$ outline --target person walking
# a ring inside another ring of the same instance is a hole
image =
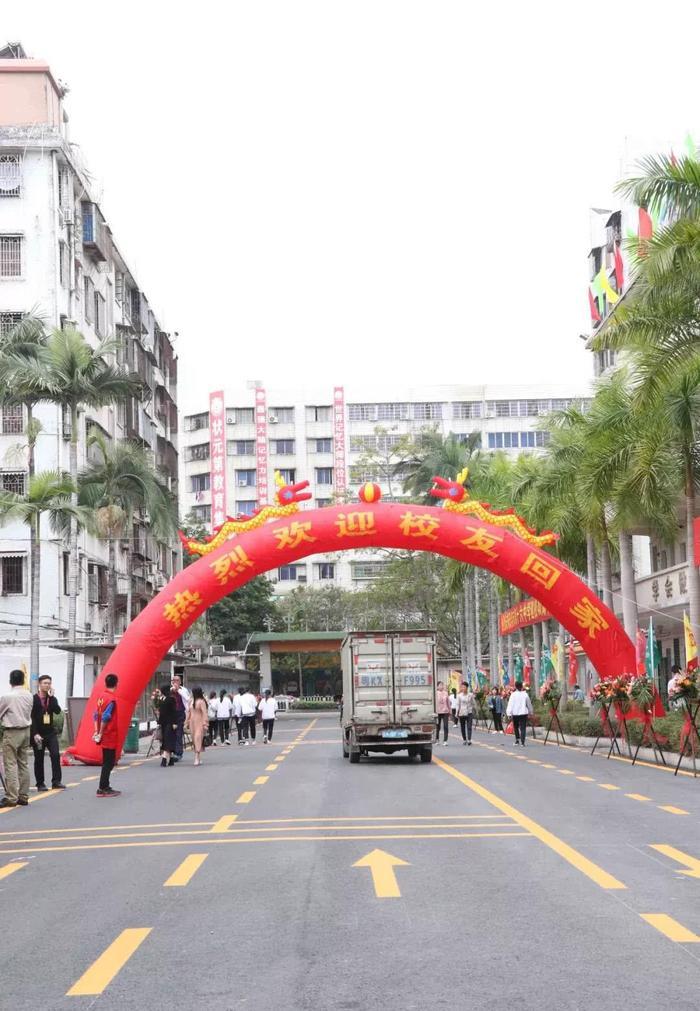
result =
[[[243,745],[243,721],[241,705],[241,688],[239,688],[234,696],[232,701],[233,707],[233,718],[235,722],[237,734],[237,741],[239,746]]]
[[[250,744],[255,745],[256,741],[256,720],[257,702],[255,697],[248,689],[240,688],[240,694],[241,696],[240,701],[243,724],[243,734],[245,747]],[[249,735],[251,739],[249,742]]]
[[[209,727],[208,708],[201,687],[195,686],[192,691],[192,701],[187,718],[186,726],[191,735],[195,754],[194,765],[201,766],[201,756],[204,750],[204,736]]]
[[[231,698],[224,688],[220,693],[220,698],[217,705],[217,716],[219,736],[222,745],[225,744],[230,746],[230,720],[233,707]]]
[[[459,721],[464,746],[471,746],[472,742],[472,735],[473,721],[475,709],[475,698],[473,693],[466,682],[462,682],[460,693],[456,696],[457,702],[457,717]]]
[[[508,701],[507,714],[513,721],[515,740],[515,747],[519,744],[524,747],[526,743],[526,735],[528,716],[534,712],[529,694],[523,690],[523,685],[521,681],[517,681]]]
[[[447,746],[449,729],[449,718],[451,711],[450,698],[443,682],[439,682],[437,686],[436,701],[437,723],[437,734],[436,743],[439,742],[440,730],[441,724],[443,728],[443,746]]]
[[[169,688],[166,684],[162,689],[163,697],[160,705],[158,721],[161,733],[162,754],[161,767],[173,766],[176,760],[175,751],[177,744],[179,708],[177,700],[180,698],[177,686],[173,682]]]
[[[263,729],[263,743],[266,744],[272,741],[276,713],[278,706],[271,689],[266,689],[263,697],[258,705],[258,709],[261,713]]]
[[[218,697],[215,690],[211,690],[207,704],[207,712],[209,724],[211,741],[212,746],[217,746],[216,737],[218,722]]]
[[[453,725],[456,726],[458,722],[458,718],[457,711],[458,707],[457,698],[457,692],[456,688],[452,688],[450,692],[450,705]]]
[[[489,707],[492,713],[495,733],[504,734],[502,721],[503,709],[503,699],[500,686],[495,686],[493,689],[488,701]]]
[[[50,756],[52,773],[52,789],[65,789],[62,780],[58,734],[53,718],[62,716],[61,708],[53,693],[51,676],[45,675],[38,678],[38,691],[33,697],[31,732],[31,742],[34,754],[34,773],[38,792],[47,792],[48,788],[45,784],[45,757],[48,750]]]
[[[584,702],[585,698],[584,693],[581,687],[577,684],[576,684],[573,691],[572,700],[576,702]]]
[[[105,676],[105,690],[99,697],[97,701],[97,707],[93,714],[94,726],[93,740],[102,747],[102,764],[99,784],[96,793],[97,797],[105,798],[113,798],[121,795],[121,791],[112,789],[110,783],[110,776],[116,762],[116,757],[118,742],[118,711],[115,690],[118,684],[118,678],[116,674],[110,673]]]
[[[3,729],[2,752],[5,774],[5,795],[0,802],[0,808],[27,806],[30,783],[28,764],[28,752],[30,741],[30,731],[33,700],[32,695],[24,686],[25,675],[23,671],[15,669],[10,672],[9,679],[10,691],[0,696],[0,725]]]

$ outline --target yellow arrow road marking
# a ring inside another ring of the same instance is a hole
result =
[[[27,862],[10,862],[0,868],[0,880],[4,879],[27,865]]]
[[[696,943],[700,942],[700,937],[689,930],[672,917],[666,914],[640,914],[641,918],[663,934],[672,941],[680,943]]]
[[[691,877],[700,878],[700,859],[691,856],[669,845],[659,844],[652,844],[651,848],[686,866],[688,869],[679,872]]]
[[[394,898],[401,897],[401,894],[394,869],[395,866],[410,866],[407,862],[380,849],[375,849],[353,864],[353,867],[368,867],[371,872],[376,898]]]
[[[185,858],[177,868],[164,883],[164,887],[183,887],[187,885],[196,872],[202,865],[207,858],[208,854],[205,853],[201,854],[192,854]]]
[[[87,970],[67,993],[66,996],[77,996],[100,995],[150,933],[152,928],[132,928],[124,930],[93,964]]]

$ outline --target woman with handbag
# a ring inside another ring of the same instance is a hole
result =
[[[187,716],[186,727],[190,732],[195,753],[194,766],[201,766],[201,756],[204,749],[204,736],[209,726],[208,709],[201,686],[195,686],[192,691],[192,702]]]

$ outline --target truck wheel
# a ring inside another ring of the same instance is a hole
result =
[[[342,743],[343,756],[346,760],[349,754],[345,734],[343,734]]]
[[[408,755],[410,759],[416,758],[419,753],[419,749],[416,747],[409,747],[408,750]]]
[[[359,748],[356,749],[350,748],[349,755],[349,760],[351,764],[358,764],[360,761],[360,752]]]
[[[428,763],[432,761],[432,747],[427,747],[422,749],[420,756],[421,762]]]

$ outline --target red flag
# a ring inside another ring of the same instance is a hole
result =
[[[638,676],[642,676],[646,675],[646,656],[647,644],[646,633],[638,627],[636,635],[636,641],[635,645],[636,651],[636,672]]]
[[[651,217],[645,209],[639,207],[638,220],[638,238],[641,240],[647,240],[652,238],[653,230],[653,223]]]
[[[578,663],[576,655],[574,651],[573,640],[570,640],[569,645],[569,684],[572,688],[576,685],[577,681],[578,667]]]
[[[597,301],[592,292],[589,286],[588,291],[589,306],[591,318],[593,323],[600,322],[601,320],[601,316],[598,307]]]
[[[624,280],[624,266],[620,248],[620,245],[615,245],[614,253],[616,282],[617,286],[617,291],[621,294],[623,290]]]
[[[532,664],[529,649],[526,648],[523,669],[523,678],[524,682],[528,682],[531,680],[532,668]]]

